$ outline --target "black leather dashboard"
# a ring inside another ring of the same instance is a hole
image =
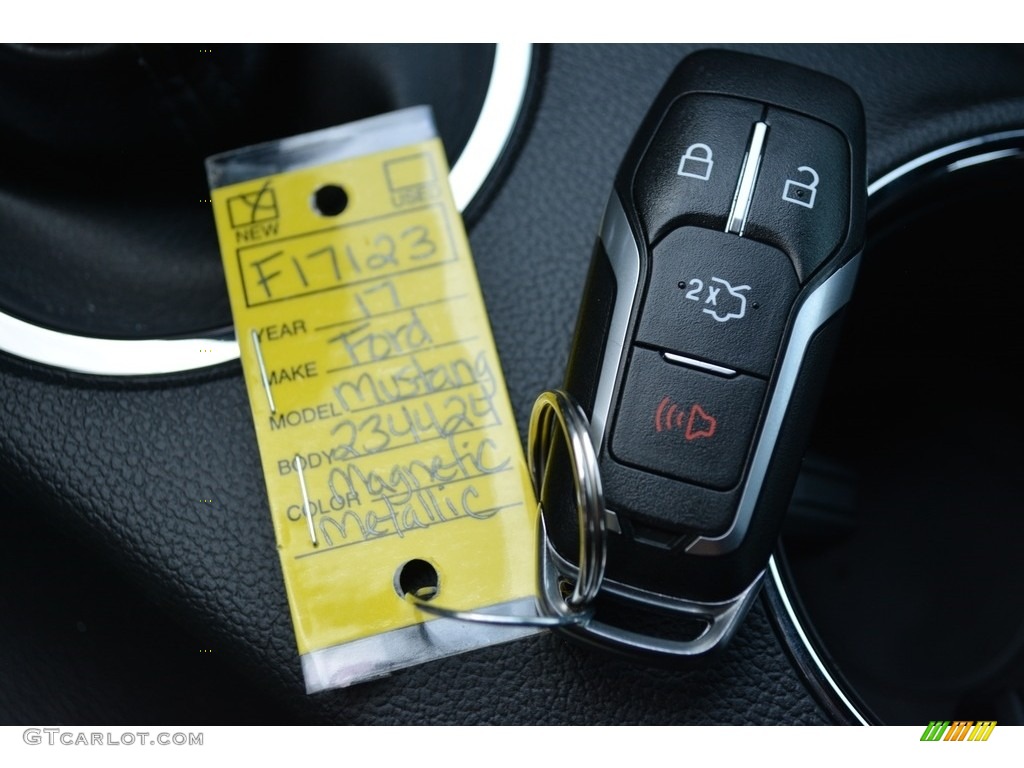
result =
[[[5,530],[0,547],[0,722],[106,723],[164,721],[426,724],[826,723],[830,719],[805,686],[759,602],[724,656],[708,668],[682,671],[640,667],[549,634],[428,664],[351,688],[307,697],[303,690],[239,363],[197,372],[126,381],[64,373],[2,355],[0,359],[0,512]],[[521,434],[537,393],[560,383],[599,219],[622,153],[667,74],[695,45],[555,45],[540,48],[528,107],[510,153],[466,216],[472,247]],[[1017,46],[844,46],[790,45],[743,48],[833,74],[857,89],[867,112],[869,178],[873,179],[923,152],[963,139],[1024,126],[1024,48]],[[217,259],[217,244],[209,241],[209,257]]]

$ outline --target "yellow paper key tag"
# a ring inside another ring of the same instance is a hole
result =
[[[419,107],[212,157],[207,162],[220,247],[292,618],[308,692],[342,686],[428,660],[523,636],[535,630],[430,618],[403,596],[411,592],[452,608],[536,616],[537,509],[463,225],[447,185],[447,163],[428,108]]]

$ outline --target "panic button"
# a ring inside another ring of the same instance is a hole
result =
[[[665,361],[660,352],[636,347],[633,352],[612,434],[611,454],[621,463],[719,490],[730,489],[738,483],[753,436],[766,387],[761,379],[741,375],[728,379]]]

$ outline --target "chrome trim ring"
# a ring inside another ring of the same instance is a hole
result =
[[[787,618],[813,666],[811,670],[806,660],[801,657],[795,657],[805,675],[812,673],[827,685],[846,710],[845,714],[851,715],[858,724],[865,725],[873,724],[859,710],[829,671],[815,649],[801,623],[784,585],[784,581],[773,556],[769,559],[768,570],[770,582],[775,589],[784,610],[784,616],[777,616],[778,621]],[[792,642],[791,634],[785,633],[787,642]]]
[[[136,376],[166,374],[205,368],[238,359],[239,347],[231,329],[214,330],[203,336],[173,339],[160,338],[123,340],[83,336],[42,327],[0,312],[0,351],[34,362],[79,373],[107,376]],[[480,115],[464,150],[450,172],[449,178],[455,202],[464,211],[485,181],[507,145],[523,107],[533,60],[532,45],[527,43],[496,43],[490,82]]]
[[[883,175],[867,187],[869,199],[895,184],[907,182],[908,177],[948,174],[973,166],[1024,154],[1024,130],[1011,130],[987,135],[954,143],[922,155]],[[809,637],[788,590],[786,581],[773,556],[769,562],[768,574],[785,613],[776,617],[780,621],[787,621],[795,632],[783,632],[783,639],[788,645],[799,641],[801,653],[792,654],[801,673],[832,692],[834,700],[831,704],[846,710],[845,714],[861,725],[870,725],[874,721],[863,706],[855,704],[852,696],[831,673]],[[1011,144],[1002,149],[992,149],[995,144]]]

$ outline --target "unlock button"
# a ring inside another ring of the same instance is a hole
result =
[[[811,183],[807,184],[787,178],[783,193],[783,200],[798,205],[813,209],[816,198],[819,179],[817,172],[811,166],[802,166],[797,169],[797,174],[809,174]]]
[[[850,194],[849,149],[846,141],[838,131],[821,122],[779,109],[769,109],[765,120],[769,130],[743,236],[772,244],[789,255],[802,283],[831,254],[841,241],[846,229]]]

